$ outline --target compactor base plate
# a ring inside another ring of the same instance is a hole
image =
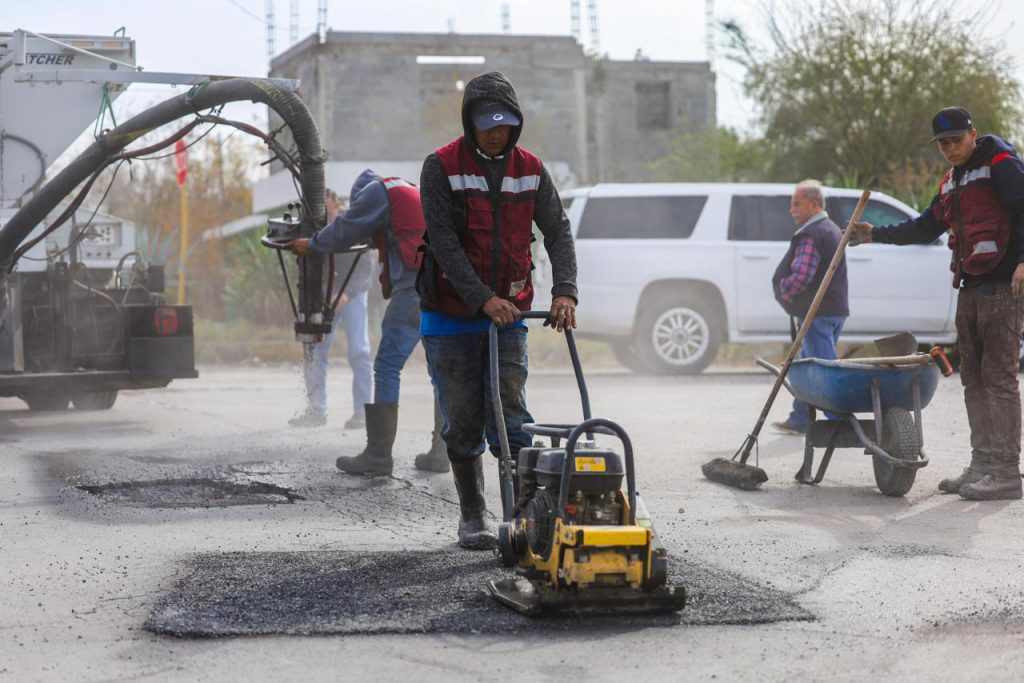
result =
[[[593,588],[582,591],[563,590],[557,591],[544,586],[539,586],[523,577],[488,581],[488,590],[497,601],[529,617],[539,617],[553,615],[627,615],[667,613],[684,609],[686,602],[685,588],[681,586],[664,586],[649,592],[626,588]]]

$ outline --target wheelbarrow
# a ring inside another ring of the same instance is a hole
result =
[[[912,489],[917,471],[930,463],[923,447],[922,411],[934,396],[941,374],[951,374],[948,363],[939,351],[933,350],[931,354],[920,353],[905,356],[848,360],[828,360],[809,358],[794,361],[784,384],[794,397],[810,406],[810,424],[805,437],[804,459],[795,479],[802,484],[818,484],[823,480],[836,448],[861,448],[872,457],[875,480],[881,493],[888,496],[903,496]],[[759,358],[757,363],[778,376],[780,368]],[[815,473],[814,462],[815,448],[825,449]],[[817,419],[818,411],[832,413],[837,419]],[[857,413],[871,413],[871,418],[858,418]]]

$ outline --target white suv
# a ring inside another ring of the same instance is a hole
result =
[[[581,299],[578,315],[579,335],[606,339],[627,368],[674,373],[698,373],[711,363],[721,343],[785,342],[790,339],[790,321],[774,298],[771,283],[774,270],[787,251],[795,226],[788,209],[794,185],[784,184],[604,184],[567,191],[562,195],[576,241]],[[863,342],[910,329],[923,344],[949,344],[955,342],[955,292],[950,285],[949,254],[945,235],[932,244],[919,246],[872,245],[847,250],[851,315],[843,329],[842,341]],[[895,224],[917,213],[892,197],[875,192],[862,218],[875,225]],[[834,221],[844,228],[859,196],[859,191],[827,188],[827,210]],[[550,291],[551,270],[542,248],[537,251],[537,307],[544,307]]]

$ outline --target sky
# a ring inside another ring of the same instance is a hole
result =
[[[1,30],[26,29],[41,33],[76,33],[109,34],[124,25],[128,35],[137,41],[137,62],[150,71],[173,71],[263,77],[267,72],[266,0],[7,0],[0,0]],[[512,34],[571,34],[570,0],[389,0],[385,3],[359,0],[328,0],[327,27],[341,31],[447,32],[451,28],[460,33],[502,33],[502,5],[508,5]],[[653,60],[685,61],[706,59],[705,0],[597,0],[601,52],[615,59],[632,59],[638,49]],[[718,122],[747,132],[756,124],[753,110],[741,93],[742,72],[736,65],[717,58]],[[1003,40],[1018,61],[1018,77],[1024,79],[1024,3],[998,0],[992,4],[993,18],[983,30]],[[716,19],[736,19],[755,33],[761,18],[761,0],[714,0]],[[176,93],[165,86],[134,85],[114,108],[122,115],[134,112]],[[275,43],[278,54],[288,48],[291,0],[272,0],[275,13]],[[298,0],[300,40],[316,30],[317,0]],[[238,104],[233,116],[262,123],[264,110]],[[590,47],[588,0],[581,0],[583,40]],[[806,0],[808,10],[819,3]]]

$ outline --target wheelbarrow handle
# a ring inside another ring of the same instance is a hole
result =
[[[938,345],[929,349],[929,355],[938,367],[944,377],[950,377],[954,371],[951,363],[946,355]]]
[[[755,360],[756,364],[772,373],[777,377],[781,374],[782,368],[773,364],[767,360],[759,357]],[[787,378],[782,381],[784,386],[791,394],[793,394],[793,390]]]

